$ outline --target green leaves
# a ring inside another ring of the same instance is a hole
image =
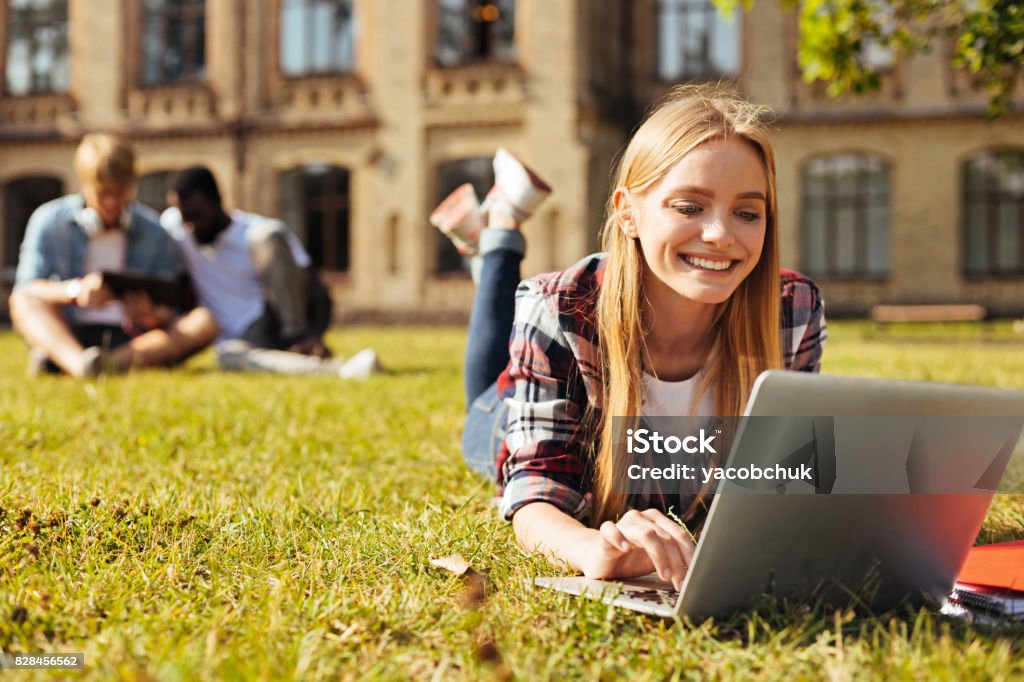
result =
[[[849,92],[862,93],[879,89],[885,72],[913,54],[926,52],[947,43],[951,46],[950,64],[969,73],[974,86],[989,94],[988,115],[997,117],[1007,114],[1014,87],[1024,67],[1024,5],[1017,0],[805,0],[779,0],[785,10],[798,12],[799,38],[797,61],[804,80],[809,83],[818,81],[826,83],[828,95],[839,97]],[[753,0],[715,0],[716,6],[724,12],[733,12],[740,3],[749,10]]]
[[[976,86],[983,87],[989,94],[990,100],[988,114],[995,118],[1009,112],[1009,103],[1015,83],[1024,67],[1024,7],[1016,0],[990,0],[979,4],[984,11],[973,11],[965,13],[961,32],[957,35],[953,63],[973,74]]]

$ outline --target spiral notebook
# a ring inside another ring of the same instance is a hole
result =
[[[946,614],[989,625],[1024,622],[1024,541],[1016,541],[974,547],[969,554],[945,605],[941,611]]]

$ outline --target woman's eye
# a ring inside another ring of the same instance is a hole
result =
[[[738,211],[737,214],[741,219],[752,222],[757,220],[761,217],[759,214],[751,211]]]
[[[694,205],[675,205],[675,210],[686,215],[695,215],[701,211],[701,207]]]

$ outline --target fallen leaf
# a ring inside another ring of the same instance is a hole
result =
[[[449,556],[437,558],[432,558],[430,563],[434,566],[450,572],[460,576],[466,575],[472,568],[459,553]]]
[[[458,601],[463,607],[470,608],[478,606],[485,601],[490,590],[490,583],[487,577],[470,566],[460,554],[455,554],[444,557],[431,559],[431,565],[443,569],[463,578],[464,584],[457,597]]]

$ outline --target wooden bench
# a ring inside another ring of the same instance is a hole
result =
[[[942,304],[940,305],[877,305],[871,308],[870,315],[874,323],[874,332],[872,336],[878,335],[879,338],[889,338],[888,330],[891,323],[936,323],[959,322],[982,322],[981,335],[983,339],[990,339],[993,333],[993,318],[989,317],[986,307],[976,304]]]
[[[941,304],[939,305],[877,305],[871,308],[870,315],[872,320],[877,324],[900,322],[973,322],[982,321],[987,318],[987,311],[985,307],[977,304]]]

